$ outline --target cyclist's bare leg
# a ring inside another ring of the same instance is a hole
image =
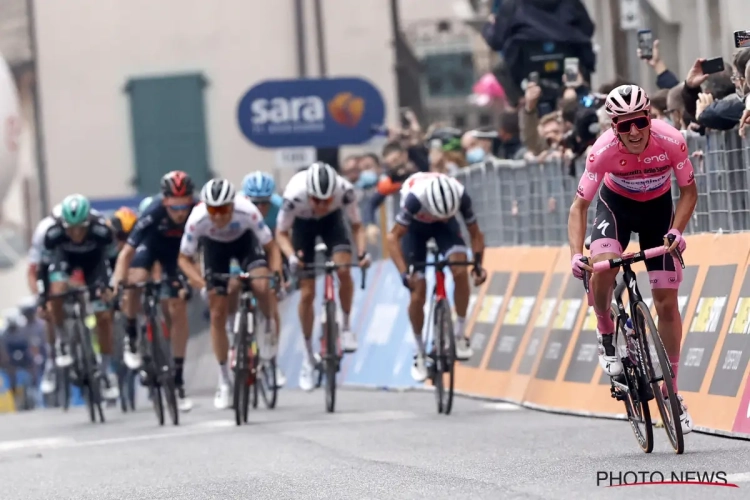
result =
[[[49,300],[47,305],[51,323],[58,329],[62,329],[64,320],[63,303],[63,298],[58,298]],[[52,295],[63,293],[67,290],[68,286],[67,282],[61,281],[50,283],[49,288],[51,296]]]
[[[343,318],[342,330],[347,331],[350,329],[350,316],[353,300],[354,286],[350,268],[345,267],[337,269],[337,275],[339,283],[339,299]],[[350,263],[353,255],[349,252],[335,252],[332,257],[333,261],[338,265]]]
[[[657,328],[670,361],[674,375],[673,380],[673,388],[675,392],[678,392],[677,380],[680,355],[680,348],[682,336],[682,321],[679,313],[678,298],[678,289],[665,288],[651,290],[658,319]]]
[[[597,318],[597,328],[600,334],[605,335],[614,333],[614,323],[610,315],[610,309],[615,281],[619,268],[617,268],[596,273],[591,278],[591,293],[593,297],[594,305],[594,311]],[[598,254],[592,258],[594,263],[616,258],[620,257],[620,254],[611,252]]]
[[[210,331],[214,353],[219,365],[226,364],[229,346],[226,331],[226,320],[228,312],[228,301],[226,295],[220,295],[212,291],[209,295],[210,323]]]
[[[451,266],[451,272],[454,283],[454,300],[456,315],[457,316],[455,334],[456,337],[464,337],[464,330],[466,315],[470,296],[469,275],[467,266]],[[460,252],[449,254],[448,259],[451,262],[467,262],[467,257],[466,253]]]
[[[265,318],[269,318],[272,319],[276,317],[276,298],[275,293],[272,293],[269,285],[269,281],[265,279],[253,280],[251,286],[259,307]],[[252,269],[248,273],[252,276],[267,276],[271,274],[268,268],[264,266]]]
[[[424,323],[424,306],[426,299],[426,281],[423,276],[415,274],[412,285],[408,310],[409,317],[418,351],[421,355],[425,355],[425,346],[422,334]]]
[[[113,315],[111,310],[101,311],[95,313],[96,321],[96,331],[104,368],[107,370],[109,369],[109,362],[113,353],[113,347],[114,343],[113,334]]]
[[[315,317],[313,303],[315,299],[315,288],[316,284],[314,278],[303,278],[299,280],[300,300],[298,306],[298,314],[308,356],[310,363],[314,364],[314,354],[312,346],[312,336],[314,325],[314,321]]]
[[[187,314],[187,305],[186,301],[180,298],[171,298],[167,300],[167,309],[162,311],[167,311],[171,319],[171,323],[168,327],[170,332],[173,357],[184,359],[186,355],[186,350],[189,334],[189,330]]]

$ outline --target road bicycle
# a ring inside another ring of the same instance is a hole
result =
[[[69,379],[80,388],[87,405],[91,422],[95,423],[98,419],[101,423],[105,422],[102,393],[102,384],[109,388],[109,381],[104,372],[99,366],[92,342],[91,333],[84,320],[87,316],[86,305],[90,297],[96,296],[102,286],[98,285],[70,287],[64,292],[42,296],[43,302],[58,299],[63,299],[63,308],[65,317],[64,328],[69,335],[68,349],[73,359],[72,364],[62,377],[65,388]],[[70,399],[70,391],[66,390],[63,403],[63,407],[67,410]]]
[[[428,376],[434,386],[438,413],[447,415],[451,413],[454,393],[455,371],[455,365],[457,360],[455,338],[453,327],[452,309],[448,299],[445,284],[445,268],[452,266],[471,266],[480,269],[476,262],[451,262],[446,259],[441,259],[439,250],[434,240],[430,240],[427,244],[428,255],[432,256],[432,262],[412,263],[408,272],[412,273],[415,267],[433,267],[435,271],[435,284],[432,291],[429,313],[427,318],[433,318],[428,323],[427,334],[424,339],[425,345],[431,345],[427,357],[429,361],[427,368]]]
[[[323,319],[323,333],[321,341],[321,362],[318,368],[319,375],[317,384],[318,388],[325,379],[325,407],[327,412],[333,413],[335,408],[337,384],[336,377],[339,371],[343,354],[339,341],[339,327],[336,315],[337,308],[334,279],[334,274],[338,269],[345,268],[360,267],[355,263],[336,264],[326,250],[326,258],[325,262],[305,265],[303,269],[309,271],[323,270],[324,274]],[[361,273],[361,289],[365,289],[366,281],[366,269],[362,268]]]
[[[233,278],[239,280],[240,288],[239,306],[235,316],[232,365],[234,378],[233,397],[233,405],[235,416],[235,421],[238,426],[247,423],[250,403],[250,387],[253,389],[253,408],[257,408],[259,392],[268,409],[273,409],[277,403],[276,362],[275,356],[268,360],[262,360],[259,354],[257,335],[259,321],[256,301],[251,287],[253,280],[271,280],[277,292],[280,281],[278,274],[254,276],[246,272],[236,273],[214,273],[208,272],[204,280],[219,292],[226,292],[226,282]],[[214,285],[218,281],[224,282],[219,286]],[[270,322],[266,320],[266,327],[270,328]],[[275,332],[266,332],[274,336]]]
[[[179,417],[173,361],[170,348],[166,341],[170,338],[169,332],[160,307],[161,289],[167,285],[171,286],[171,282],[160,280],[158,281],[148,281],[132,284],[121,284],[120,291],[132,289],[142,290],[141,301],[145,324],[138,330],[144,333],[141,337],[141,352],[145,354],[141,371],[141,380],[149,389],[153,406],[159,425],[164,425],[165,420],[164,403],[166,402],[167,410],[173,425],[179,425]]]
[[[636,275],[631,266],[638,262],[665,255],[667,249],[662,246],[628,254],[593,264],[594,273],[621,267],[623,271],[622,280],[615,287],[614,302],[611,306],[611,313],[616,326],[614,344],[623,365],[623,373],[611,378],[611,397],[624,402],[629,423],[640,446],[645,453],[653,451],[653,426],[648,402],[655,398],[669,440],[678,455],[684,452],[684,442],[680,418],[680,403],[674,390],[672,367],[648,307],[643,300],[637,285]],[[583,284],[588,296],[590,273],[583,271]],[[676,249],[675,254],[679,263],[678,274],[685,266],[680,252]],[[623,294],[626,289],[628,293],[628,309],[623,304]],[[668,397],[666,402],[659,383],[664,384]],[[632,330],[626,327],[627,319],[632,319]],[[669,234],[668,241],[673,244],[674,236]],[[582,261],[589,264],[589,257],[583,257]]]
[[[124,338],[126,334],[124,328],[122,328],[119,321],[115,321],[115,348],[116,372],[120,396],[120,404],[122,412],[126,413],[129,411],[134,412],[136,408],[136,382],[137,372],[128,368],[124,362],[123,357],[123,346]]]

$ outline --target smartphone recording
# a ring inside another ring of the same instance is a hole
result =
[[[734,42],[736,48],[750,48],[750,30],[742,30],[734,32]]]

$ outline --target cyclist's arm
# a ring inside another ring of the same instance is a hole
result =
[[[680,231],[681,233],[685,231],[687,225],[692,217],[695,208],[697,203],[698,195],[697,187],[695,183],[694,172],[691,161],[687,156],[687,147],[681,157],[677,157],[679,161],[676,165],[674,169],[680,191],[680,196],[675,208],[675,212],[672,227]]]
[[[397,269],[400,275],[408,271],[407,265],[401,248],[401,240],[407,233],[409,227],[397,222],[388,234],[386,238],[389,254]]]
[[[276,224],[276,242],[281,252],[288,258],[295,254],[289,233],[295,218],[293,211],[293,203],[285,199],[281,209],[278,214]]]
[[[39,264],[35,263],[30,263],[27,268],[27,274],[26,276],[27,280],[27,284],[32,294],[36,295],[38,294],[37,273]]]
[[[476,264],[481,267],[484,249],[485,245],[484,240],[484,236],[478,225],[476,216],[473,210],[471,198],[465,190],[464,190],[461,196],[459,210],[468,230],[470,237],[470,243]]]
[[[366,244],[366,234],[362,222],[362,218],[356,192],[353,187],[349,187],[343,195],[344,211],[351,224],[353,236],[357,251],[357,256],[364,255],[367,249]]]
[[[586,235],[587,217],[588,209],[599,187],[604,175],[604,172],[598,172],[596,168],[596,160],[591,161],[594,155],[592,154],[589,160],[589,164],[584,171],[579,182],[576,196],[570,208],[568,226],[568,233],[571,255],[582,254]]]
[[[200,219],[205,208],[201,206],[192,211],[186,223],[180,246],[180,252],[178,258],[178,265],[193,286],[200,289],[204,288],[206,284],[199,267],[194,258],[197,251],[199,241],[201,236],[204,236],[201,231]]]
[[[126,242],[121,251],[119,252],[111,282],[114,288],[124,280],[127,272],[134,257],[137,248],[153,230],[155,224],[152,214],[144,213],[139,217]]]

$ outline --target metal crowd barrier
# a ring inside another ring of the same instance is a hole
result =
[[[477,216],[488,246],[535,245],[559,245],[567,242],[568,209],[575,195],[577,184],[586,160],[585,155],[570,168],[566,161],[556,160],[540,163],[521,161],[501,161],[494,165],[476,165],[461,170],[456,176],[466,187],[472,198]],[[705,136],[688,136],[687,140],[699,193],[697,207],[685,234],[709,232],[736,232],[750,230],[750,180],[747,168],[750,164],[750,140],[742,140],[735,130],[722,132],[714,131]],[[679,196],[679,190],[674,179],[672,193],[675,204]],[[589,211],[589,225],[594,219],[595,201]]]

